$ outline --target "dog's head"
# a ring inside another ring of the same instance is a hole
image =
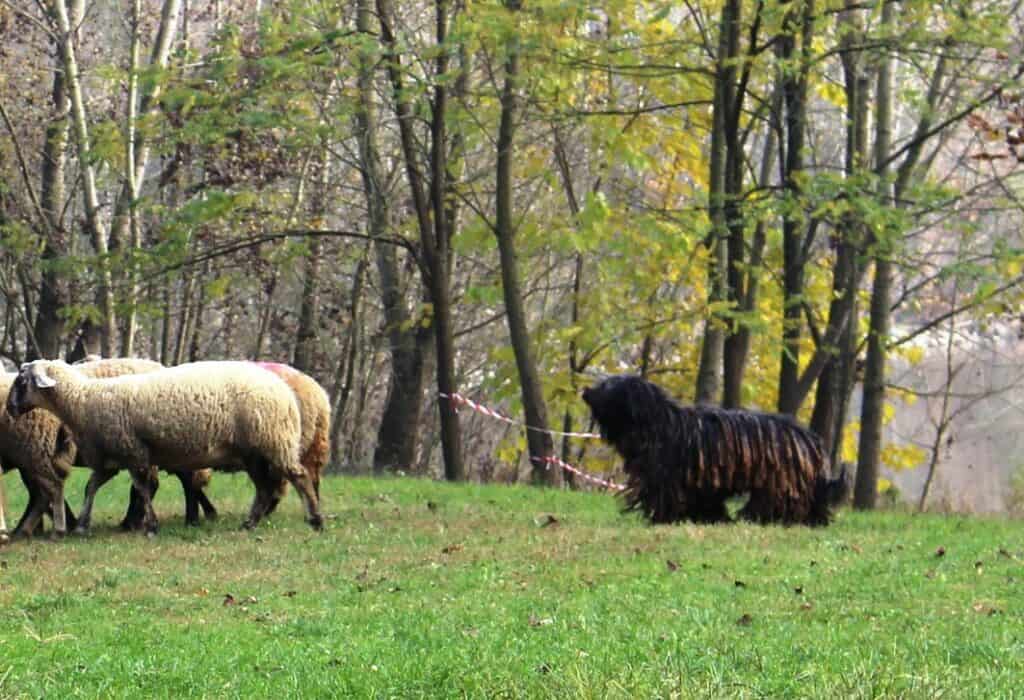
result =
[[[593,417],[600,428],[602,436],[614,444],[622,437],[637,429],[653,423],[671,401],[660,387],[636,375],[617,375],[605,379],[583,391],[582,397],[589,407]]]

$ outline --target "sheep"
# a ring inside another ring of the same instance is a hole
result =
[[[74,517],[69,507],[65,510],[63,484],[74,463],[76,449],[68,433],[53,415],[42,413],[26,416],[16,420],[5,412],[0,418],[0,459],[6,470],[17,469],[29,495],[29,500],[24,513],[15,527],[13,534],[29,536],[34,533],[43,515],[48,511],[52,511],[55,533],[61,536],[66,530],[68,521],[74,526]],[[0,392],[9,392],[18,374],[5,373],[0,376]]]
[[[208,519],[215,519],[218,515],[216,509],[202,490],[210,483],[211,469],[191,471],[167,470],[180,480],[184,492],[186,511],[185,518],[186,524],[195,526],[199,524],[199,506],[201,505]],[[104,359],[94,355],[90,355],[74,364],[75,368],[93,378],[108,378],[130,374],[141,374],[164,369],[163,365],[155,361],[137,358],[116,358]],[[105,469],[101,471],[94,471],[86,487],[85,503],[91,513],[93,500],[99,488],[116,474],[116,470]],[[141,504],[141,500],[136,497],[132,488],[128,511],[120,525],[123,530],[135,529],[141,525],[142,510],[135,511],[134,504]],[[159,484],[156,470],[151,470],[150,479],[152,487],[150,497],[154,496]]]
[[[242,362],[197,362],[140,375],[103,379],[91,379],[62,361],[39,361],[23,364],[6,401],[7,411],[14,417],[40,407],[53,413],[69,428],[88,465],[101,471],[111,459],[128,469],[143,501],[145,530],[152,535],[157,528],[148,487],[149,464],[158,464],[166,468],[190,471],[209,466],[227,470],[246,469],[258,486],[266,480],[288,478],[306,505],[307,520],[314,529],[322,529],[323,520],[312,482],[299,463],[300,414],[291,388],[272,373]],[[245,525],[254,525],[266,508],[264,492],[259,487]],[[88,526],[90,513],[84,505],[79,522]]]
[[[16,468],[29,495],[28,504],[14,531],[13,535],[30,536],[35,533],[41,524],[43,515],[49,513],[54,519],[55,535],[60,536],[77,526],[73,511],[64,499],[63,488],[77,457],[77,448],[67,430],[62,428],[58,419],[48,411],[38,411],[14,420],[5,412],[0,412],[0,461],[7,469]],[[134,358],[120,358],[106,359],[92,357],[75,364],[76,369],[88,376],[109,377],[148,372],[164,368],[160,363]],[[199,472],[178,474],[180,479],[189,481],[185,499],[188,505],[190,490],[203,487],[209,480],[209,470]],[[18,373],[0,374],[0,393],[7,395]],[[200,490],[193,498],[208,502]],[[55,504],[63,504],[63,508],[54,508]]]
[[[329,397],[321,385],[308,375],[290,366],[278,363],[264,362],[253,363],[279,376],[294,392],[299,406],[302,428],[302,435],[300,445],[300,462],[309,474],[319,499],[321,475],[330,457],[330,437],[331,407]]]
[[[301,428],[300,451],[300,463],[310,478],[319,501],[321,476],[330,456],[330,444],[329,439],[331,408],[328,394],[315,379],[292,367],[280,363],[257,362],[252,363],[279,376],[293,391],[299,407]],[[286,492],[288,482],[284,479],[263,483],[266,511],[257,516],[261,518],[272,513]],[[133,491],[126,521],[131,518],[131,526],[140,526],[142,517],[141,498]],[[198,495],[205,498],[200,490]]]

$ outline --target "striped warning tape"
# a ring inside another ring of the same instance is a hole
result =
[[[450,399],[454,406],[466,406],[482,414],[509,424],[540,432],[544,432],[558,436],[576,437],[590,439],[601,439],[599,434],[589,433],[566,432],[547,430],[527,425],[456,393],[449,395],[440,393],[440,397]],[[556,457],[536,458],[544,463],[547,469],[553,464],[580,477],[589,482],[611,490],[622,491],[626,487],[608,480],[593,476],[574,466]]]
[[[626,487],[620,484],[591,475],[556,457],[547,457],[543,458],[537,458],[537,460],[546,463],[549,469],[551,464],[555,465],[578,476],[587,481],[613,490],[620,491],[624,490]]]
[[[450,399],[455,406],[466,406],[482,414],[510,424],[520,426],[528,430],[547,433],[552,435],[590,439],[601,439],[600,435],[595,433],[579,432],[565,432],[550,430],[528,425],[522,422],[506,416],[494,410],[473,401],[457,393],[449,395],[441,393],[439,397]]]

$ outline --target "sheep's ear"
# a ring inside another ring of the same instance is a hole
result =
[[[32,374],[33,382],[36,387],[41,389],[54,387],[57,383],[56,381],[47,375],[43,369],[38,368],[30,374]]]

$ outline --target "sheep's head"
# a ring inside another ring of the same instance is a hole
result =
[[[16,418],[45,404],[45,392],[53,388],[58,383],[46,371],[45,363],[41,361],[23,363],[18,375],[13,383],[6,402],[6,409],[9,415]]]

